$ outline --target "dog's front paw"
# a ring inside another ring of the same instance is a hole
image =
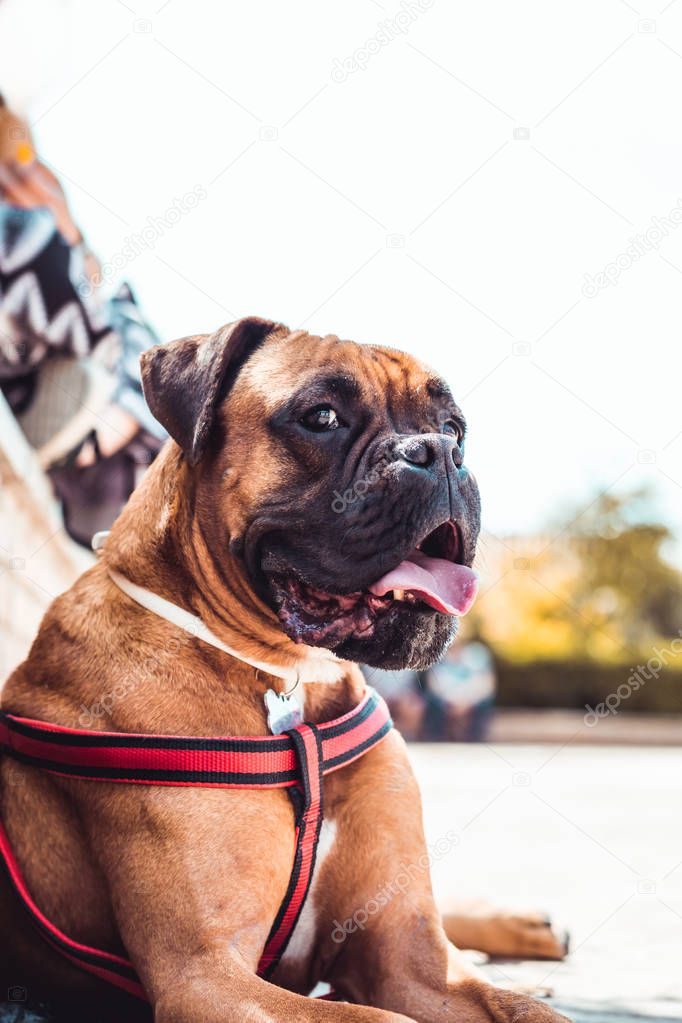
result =
[[[453,1010],[453,1020],[467,1019],[481,1023],[492,1021],[496,1023],[567,1023],[567,1018],[556,1011],[549,1005],[532,997],[504,988],[499,988],[477,978],[459,982],[452,991],[452,996],[449,1000]]]
[[[505,989],[493,989],[493,993],[488,995],[487,1002],[489,1010],[491,1014],[490,1018],[497,1023],[571,1023],[566,1017],[559,1013],[549,1005],[532,997]]]

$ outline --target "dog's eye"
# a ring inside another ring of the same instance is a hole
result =
[[[301,424],[307,429],[313,432],[330,432],[339,428],[343,424],[335,409],[330,406],[320,406],[309,411],[302,416],[300,420]]]
[[[455,420],[447,420],[442,427],[442,432],[446,434],[457,436],[457,442],[461,445],[464,437],[464,433],[462,427]]]

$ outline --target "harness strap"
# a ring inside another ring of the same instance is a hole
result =
[[[297,823],[294,863],[287,890],[270,932],[258,969],[258,974],[267,979],[273,972],[286,948],[304,904],[313,875],[317,848],[323,817],[323,782],[322,747],[318,729],[311,725],[303,724],[289,733],[297,748],[302,780],[302,804]]]
[[[186,786],[291,788],[296,813],[295,854],[288,888],[271,929],[257,970],[260,977],[270,978],[286,948],[304,904],[311,883],[323,816],[323,776],[356,760],[383,739],[393,725],[386,704],[374,690],[369,690],[363,701],[346,715],[320,726],[305,723],[276,738],[247,737],[207,739],[86,731],[53,725],[0,712],[0,749],[15,759],[58,775],[93,780]],[[60,953],[87,972],[145,1001],[147,997],[131,962],[125,958],[73,941],[45,917],[30,895],[3,826],[0,821],[0,856],[12,885],[40,933]]]
[[[87,972],[141,999],[146,1000],[146,995],[132,964],[124,958],[77,942],[67,936],[42,913],[30,895],[11,847],[4,827],[0,821],[0,855],[12,885],[36,927],[44,939],[63,956]]]
[[[0,711],[0,749],[18,761],[54,774],[87,780],[160,785],[248,788],[292,787],[298,783],[297,751],[290,733],[279,736],[257,737],[195,738],[128,733],[116,733],[74,729],[16,716]],[[318,728],[322,749],[323,772],[327,774],[350,763],[382,739],[392,726],[388,708],[378,693],[370,689],[361,703],[349,713]]]

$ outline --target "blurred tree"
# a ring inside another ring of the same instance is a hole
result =
[[[522,663],[540,659],[633,663],[642,655],[650,656],[653,645],[682,634],[682,574],[665,557],[666,544],[674,538],[669,528],[657,520],[651,492],[642,490],[620,495],[600,494],[585,510],[568,515],[552,534],[501,539],[487,535],[478,564],[483,580],[482,591],[463,630],[474,629],[502,656]]]
[[[670,529],[661,523],[642,521],[641,514],[651,503],[651,495],[646,489],[624,495],[602,494],[567,532],[570,546],[580,561],[580,571],[575,583],[574,602],[590,615],[618,628],[627,644],[638,647],[660,637],[673,637],[682,627],[682,574],[666,561],[663,552],[666,544],[673,539]]]

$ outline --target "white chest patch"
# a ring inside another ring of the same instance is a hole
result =
[[[323,820],[318,845],[314,871],[308,895],[282,960],[289,963],[308,960],[313,947],[316,933],[315,900],[316,889],[319,879],[320,870],[325,860],[332,850],[336,837],[337,826],[334,821]]]

